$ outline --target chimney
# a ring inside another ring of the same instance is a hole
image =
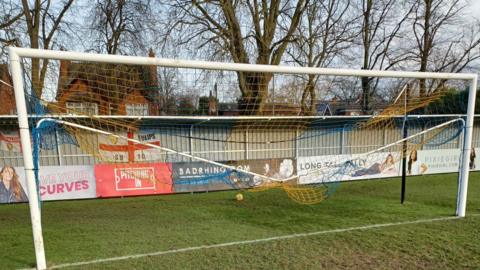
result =
[[[67,79],[68,77],[70,61],[66,60],[60,60],[60,81]],[[64,47],[63,46],[59,49],[62,51],[66,51]]]
[[[156,64],[151,66],[149,66],[149,70],[148,85],[149,86],[155,89],[159,88],[158,87],[158,79],[157,77],[158,73]],[[150,48],[148,56],[154,58],[155,58],[155,54],[151,48]]]
[[[151,92],[147,94],[151,97],[154,97],[155,102],[156,106],[155,107],[151,113],[151,115],[159,115],[161,109],[159,105],[158,104],[160,104],[160,98],[158,78],[158,72],[156,64],[148,67],[148,80],[149,81],[145,82],[146,86]],[[155,54],[152,48],[149,49],[148,57],[150,57],[155,58]]]
[[[218,110],[217,109],[217,101],[216,97],[212,96],[212,91],[210,91],[209,94],[208,111],[208,115],[217,115]],[[215,92],[216,90],[216,83],[215,85]]]

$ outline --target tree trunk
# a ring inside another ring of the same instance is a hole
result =
[[[361,81],[362,89],[362,96],[361,100],[362,104],[361,103],[363,113],[366,114],[370,113],[371,109],[370,98],[370,78],[368,77],[362,77]]]
[[[372,40],[370,36],[370,27],[372,27],[370,20],[371,13],[373,6],[373,0],[366,0],[364,9],[363,18],[363,27],[362,31],[363,37],[363,65],[362,69],[366,70],[370,68],[370,47]],[[361,101],[362,111],[364,114],[368,114],[370,110],[370,90],[371,92],[370,85],[370,77],[361,77],[362,94]]]
[[[272,78],[272,74],[268,73],[246,72],[239,72],[238,74],[240,89],[242,93],[242,96],[239,102],[239,110],[242,115],[263,115],[268,95],[268,85]]]
[[[302,94],[301,103],[301,109],[302,115],[304,115],[311,116],[316,114],[316,110],[317,100],[315,90],[315,75],[309,75],[308,81],[306,86]],[[308,100],[308,97],[310,97],[310,100]]]
[[[432,47],[432,43],[430,34],[431,28],[430,30],[430,25],[432,4],[431,0],[424,0],[425,5],[424,24],[423,49],[422,47],[421,53],[420,68],[419,72],[426,72],[428,67],[427,68],[428,60]],[[420,97],[424,97],[427,95],[426,84],[426,79],[419,79],[419,91]]]

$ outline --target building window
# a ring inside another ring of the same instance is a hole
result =
[[[118,111],[116,110],[116,106],[113,105],[115,104],[109,103],[108,104],[108,114],[110,115],[114,115],[114,112]]]
[[[97,103],[83,102],[84,103],[76,102],[68,102],[66,103],[67,113],[70,114],[75,114],[94,115],[98,115],[98,105]]]
[[[133,116],[148,116],[148,104],[126,104],[126,115]]]

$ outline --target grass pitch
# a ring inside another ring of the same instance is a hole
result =
[[[207,193],[94,200],[46,202],[42,209],[44,236],[48,267],[79,262],[234,242],[371,225],[411,221],[453,216],[455,212],[457,181],[457,175],[446,175],[407,177],[407,196],[404,206],[399,203],[400,179],[343,183],[331,198],[317,205],[300,205],[291,201],[284,192],[277,190],[256,193],[246,192],[243,201],[235,201],[235,191]],[[471,173],[467,211],[467,218],[334,232],[267,241],[197,249],[152,256],[100,262],[63,268],[68,269],[318,269],[480,269],[480,173]],[[27,204],[0,205],[0,269],[8,269],[33,267],[35,263],[28,208]]]

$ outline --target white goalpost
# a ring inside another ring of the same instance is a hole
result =
[[[25,171],[35,251],[37,269],[47,269],[42,230],[41,215],[34,171],[34,162],[30,131],[33,127],[29,126],[29,116],[27,110],[26,97],[22,66],[22,59],[38,58],[65,61],[72,61],[144,66],[156,66],[170,68],[197,69],[222,71],[298,75],[312,75],[354,77],[397,78],[420,79],[437,79],[465,81],[469,84],[468,103],[465,121],[461,118],[454,119],[388,144],[377,150],[364,152],[366,155],[400,144],[417,136],[426,134],[436,128],[440,128],[460,121],[463,126],[463,144],[461,152],[459,171],[456,210],[456,216],[465,218],[469,175],[469,165],[472,143],[475,104],[478,74],[390,71],[321,68],[224,63],[202,61],[167,59],[147,57],[140,57],[109,55],[21,48],[9,47],[9,54],[10,66],[14,89]],[[184,157],[234,170],[267,180],[283,180],[274,176],[252,172],[221,163],[201,156],[148,143],[144,144],[152,148]],[[53,119],[45,117],[43,121],[53,121],[59,124],[124,140],[135,143],[142,143],[135,139],[122,135],[117,135],[99,128],[70,122],[66,120]],[[260,116],[246,116],[237,119],[258,119],[267,121],[276,117]],[[299,174],[283,178],[284,182],[297,179]],[[403,94],[405,89],[402,89],[396,100]],[[102,117],[92,117],[92,121],[96,121]],[[286,116],[282,119],[291,119]],[[296,121],[293,117],[290,121]]]

